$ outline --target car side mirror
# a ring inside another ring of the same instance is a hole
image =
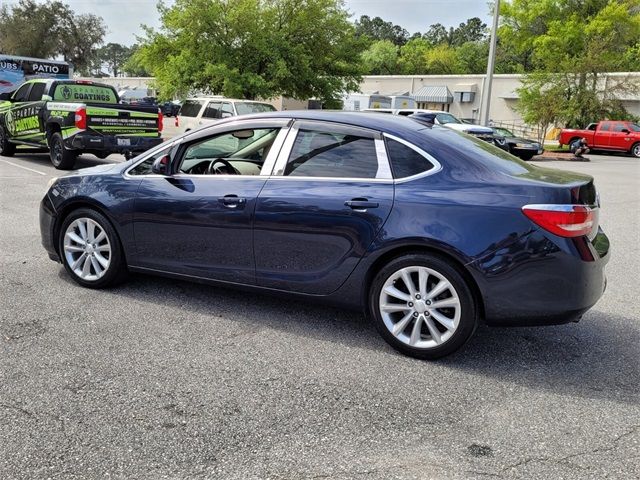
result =
[[[152,165],[152,173],[159,175],[168,175],[170,162],[170,159],[169,155],[164,155],[156,159],[155,159]]]
[[[624,128],[620,131],[623,133],[628,134],[630,133],[630,130],[626,128]]]
[[[41,101],[49,102],[53,101],[53,99],[50,95],[44,94],[41,99]]]

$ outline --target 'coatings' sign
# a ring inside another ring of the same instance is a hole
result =
[[[56,101],[87,102],[102,103],[108,103],[113,104],[117,103],[115,92],[107,87],[91,85],[75,84],[61,84],[56,87],[52,98]]]

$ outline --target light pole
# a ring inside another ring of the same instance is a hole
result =
[[[497,33],[499,17],[500,0],[495,0],[492,29],[491,33],[489,54],[487,68],[487,72],[482,93],[481,108],[481,124],[487,126],[489,123],[489,117],[492,83],[495,64],[497,37]]]

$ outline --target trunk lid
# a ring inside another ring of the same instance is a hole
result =
[[[158,107],[152,106],[142,106],[95,104],[88,103],[86,106],[87,128],[98,132],[107,135],[148,136],[158,136],[160,117]]]

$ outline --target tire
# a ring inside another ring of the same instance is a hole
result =
[[[438,256],[419,253],[406,255],[393,259],[377,273],[371,285],[369,293],[369,311],[380,334],[392,347],[402,353],[415,358],[433,360],[449,355],[462,347],[469,339],[475,330],[478,322],[478,312],[473,295],[462,274],[448,261]],[[404,279],[408,278],[414,285],[414,294],[410,294]],[[426,279],[426,287],[420,285],[421,273]],[[443,280],[445,289],[439,292],[436,290]],[[383,309],[381,305],[395,305],[392,309]],[[442,308],[433,307],[437,302],[442,302]],[[419,330],[415,330],[416,322],[420,322]],[[434,297],[430,298],[430,292],[436,293]],[[398,329],[394,335],[393,328]],[[393,296],[385,292],[391,291]]]
[[[631,155],[637,158],[640,158],[640,142],[637,142],[639,143],[634,144],[630,150]]]
[[[97,211],[87,208],[81,208],[74,211],[65,218],[59,231],[58,241],[60,256],[65,268],[74,281],[85,287],[98,289],[114,285],[125,280],[128,273],[123,251],[117,233],[107,218]],[[88,247],[83,246],[88,242]]]
[[[532,159],[535,155],[534,153],[525,152],[517,155],[518,156],[523,160],[527,161]]]
[[[51,161],[55,168],[58,169],[65,170],[72,169],[74,165],[79,152],[67,149],[64,145],[64,140],[60,132],[55,132],[51,134],[49,142],[50,156]]]
[[[8,136],[6,132],[3,127],[0,127],[0,155],[10,157],[14,155],[16,151],[16,145],[10,142],[9,141]]]

